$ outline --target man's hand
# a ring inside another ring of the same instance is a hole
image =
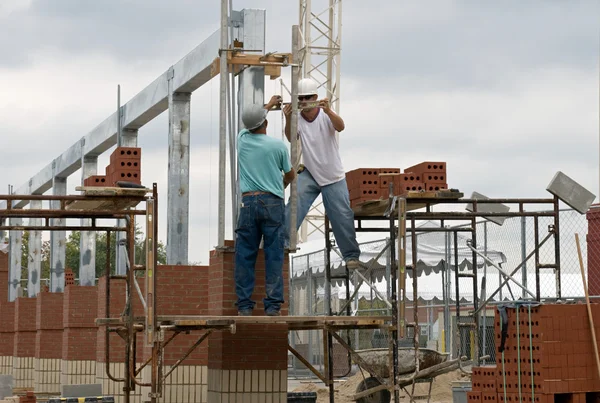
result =
[[[265,109],[269,110],[275,106],[277,106],[281,104],[283,100],[281,99],[283,98],[279,95],[273,95],[270,100],[265,107]]]
[[[292,113],[292,107],[291,103],[286,105],[285,105],[283,109],[283,112],[286,118],[286,119],[290,117]]]
[[[325,113],[329,115],[332,111],[330,108],[329,98],[322,98],[324,99],[320,100],[318,105]]]

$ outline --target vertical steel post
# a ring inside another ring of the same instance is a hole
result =
[[[169,128],[168,141],[168,187],[167,222],[167,265],[188,265],[189,225],[189,192],[190,170],[190,127],[191,93],[182,93],[174,92],[173,85],[173,72],[172,67],[169,72],[168,91]]]
[[[95,268],[96,252],[96,232],[89,230],[82,230],[80,233],[80,246],[79,269],[79,277],[80,285],[85,286],[93,286],[95,282],[96,266]],[[81,179],[81,185],[83,186],[85,180],[89,177],[97,174],[97,166],[98,156],[84,156],[82,160]],[[91,226],[91,219],[81,219],[81,226]]]
[[[12,230],[9,233],[9,251],[10,249],[9,257],[10,261],[9,268],[10,271],[9,276],[9,289],[8,300],[13,301],[16,299],[19,287],[21,287],[22,255],[22,231]],[[23,221],[21,218],[10,218],[9,222],[11,226],[21,226]],[[12,203],[10,200],[8,203]]]
[[[527,289],[527,265],[526,258],[527,254],[526,237],[526,217],[522,216],[520,219],[521,223],[521,261],[523,262],[522,273],[522,285]],[[523,288],[522,293],[522,299],[526,298],[526,292]]]
[[[28,280],[27,293],[30,298],[34,297],[40,292],[41,262],[42,235],[40,230],[29,230],[28,258],[27,264],[28,274]],[[38,210],[42,209],[42,200],[32,200],[29,205],[31,209]],[[40,218],[29,218],[29,225],[41,226],[44,220]]]
[[[474,250],[472,253],[473,275],[472,287],[473,293],[473,305],[475,311],[478,307],[478,268],[477,264],[478,256]],[[479,365],[479,361],[480,353],[479,355],[480,335],[480,321],[478,315],[473,315],[474,327],[473,326],[474,338],[474,357],[471,358],[476,365]],[[476,218],[474,215],[471,219],[472,235],[472,244],[473,248],[477,249],[477,227]],[[484,266],[485,268],[485,261]]]
[[[298,138],[297,134],[298,116],[298,96],[299,64],[298,56],[299,42],[299,27],[295,24],[292,28],[292,49],[293,61],[291,82],[291,97],[292,111],[290,119],[291,156],[291,162],[296,163],[298,155]],[[295,250],[297,243],[297,179],[290,184],[290,219],[289,228],[290,250]],[[295,171],[299,167],[293,167]],[[328,237],[326,242],[329,242]]]
[[[226,106],[227,98],[227,81],[228,77],[227,50],[229,45],[228,40],[228,4],[227,0],[221,0],[220,61],[220,93],[219,136],[219,173],[218,196],[218,247],[223,248],[225,244],[225,208],[226,186],[226,150],[227,110]]]
[[[50,265],[50,292],[63,292],[65,285],[64,275],[66,256],[66,231],[51,231],[50,236],[50,246],[51,250]],[[53,195],[57,196],[62,195],[66,195],[67,191],[67,178],[53,176]],[[52,225],[57,226],[65,226],[65,220],[58,218],[52,220]],[[51,209],[60,209],[60,201],[51,201]]]
[[[559,200],[556,195],[554,198],[554,218],[555,216],[554,230],[555,262],[556,266],[555,270],[556,286],[556,293],[557,299],[560,299],[562,295],[561,284],[561,275],[560,252],[560,225],[559,223],[560,219]]]

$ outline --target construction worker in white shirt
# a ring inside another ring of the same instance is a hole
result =
[[[345,126],[343,119],[332,110],[327,98],[319,100],[315,107],[302,107],[307,104],[311,106],[318,100],[318,84],[310,78],[301,79],[298,85],[298,99],[302,108],[298,118],[298,136],[301,142],[304,168],[299,171],[297,182],[298,197],[297,208],[297,229],[299,228],[316,198],[321,194],[326,213],[331,223],[332,229],[346,265],[350,269],[357,269],[360,265],[359,259],[360,250],[356,237],[354,222],[354,214],[350,206],[349,194],[339,150],[339,144],[335,134],[344,130]],[[290,121],[292,109],[289,104],[282,108],[286,119],[285,132],[287,139],[291,142]],[[289,237],[290,206],[289,201],[286,207],[286,237]]]

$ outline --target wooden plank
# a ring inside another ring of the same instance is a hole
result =
[[[142,188],[99,187],[86,187],[78,186],[75,190],[83,192],[85,196],[90,196],[90,199],[86,200],[67,201],[65,205],[65,210],[92,210],[96,211],[109,210],[122,210],[137,206],[143,199],[147,193],[151,193],[152,189]]]
[[[407,211],[411,211],[420,209],[426,207],[428,203],[431,205],[436,205],[439,199],[439,203],[449,199],[454,200],[462,198],[464,195],[462,192],[450,190],[442,190],[434,192],[425,192],[411,191],[401,197],[407,199]],[[388,208],[389,204],[389,199],[379,199],[381,200],[366,201],[359,205],[353,208],[355,216],[382,216]]]

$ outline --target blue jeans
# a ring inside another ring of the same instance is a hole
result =
[[[297,182],[297,191],[298,195],[297,210],[297,228],[298,230],[316,198],[321,194],[326,213],[330,221],[335,238],[343,257],[344,261],[351,259],[358,259],[360,255],[360,249],[356,237],[356,233],[354,223],[354,214],[350,206],[349,194],[345,178],[335,183],[321,187],[317,183],[312,176],[309,171],[305,169],[298,175]],[[289,240],[290,215],[291,211],[289,201],[286,207],[285,222],[285,232],[286,240]]]
[[[266,282],[265,280],[266,298],[263,300],[265,311],[279,311],[280,305],[284,302],[283,295],[283,275],[282,271],[284,260],[284,200],[271,194],[260,194],[242,197],[243,206],[240,211],[236,233],[235,252],[235,279],[238,310],[246,310],[253,309],[255,304],[251,299],[255,284],[255,266],[261,240],[264,236],[264,247]]]

